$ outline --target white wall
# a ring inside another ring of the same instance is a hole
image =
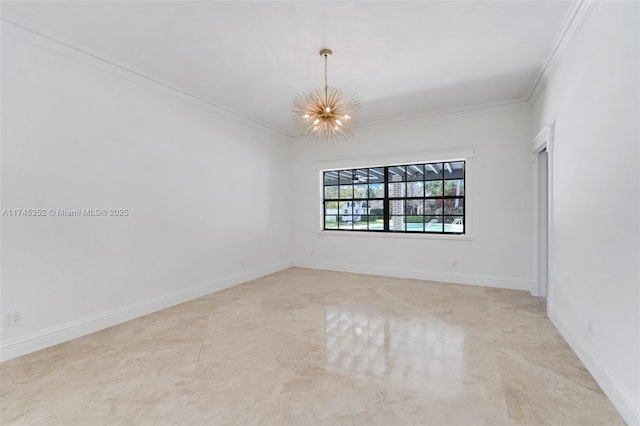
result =
[[[529,150],[529,109],[513,109],[428,121],[409,125],[359,129],[355,140],[331,144],[297,140],[293,144],[293,176],[294,264],[314,267],[514,288],[530,289],[533,279],[532,256],[532,209],[531,154]],[[417,156],[407,153],[424,152],[436,154],[441,150],[472,148],[474,153],[467,175],[466,189],[472,205],[467,210],[468,231],[472,239],[435,239],[423,237],[370,236],[321,233],[321,206],[318,170],[323,168],[401,163],[410,159],[417,161],[430,159],[429,155]]]
[[[551,318],[629,423],[640,424],[640,167],[639,39],[640,4],[636,2],[598,2],[560,61],[551,71],[546,82],[546,88],[535,103],[532,131],[536,132],[549,123],[556,121],[553,155],[552,266],[549,298]],[[592,324],[592,336],[588,331],[589,320]]]
[[[2,208],[74,209],[93,208],[127,208],[129,217],[2,217],[2,352],[5,359],[118,322],[288,266],[290,255],[289,175],[290,138],[215,112],[212,108],[93,59],[6,25],[2,27]],[[22,312],[22,326],[8,327],[7,314],[12,308]]]
[[[552,266],[550,293],[552,319],[630,424],[640,423],[640,174],[638,34],[639,3],[600,2],[545,82],[546,88],[533,106],[533,126],[528,108],[430,120],[408,125],[361,129],[354,141],[330,144],[295,140],[292,154],[287,138],[253,126],[85,56],[3,25],[2,39],[2,208],[128,208],[129,217],[86,217],[2,218],[1,318],[2,358],[11,357],[287,266],[292,256],[297,265],[528,289],[534,280],[532,240],[533,219],[530,141],[534,133],[556,120],[552,224]],[[411,152],[433,153],[460,148],[474,149],[467,184],[471,205],[468,211],[469,239],[320,234],[319,168],[342,167],[348,162],[404,161]],[[23,325],[9,329],[5,315],[14,308],[22,313]],[[587,332],[589,319],[594,333]]]

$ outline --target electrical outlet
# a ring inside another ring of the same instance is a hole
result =
[[[457,261],[458,260],[453,260],[452,263],[452,267],[455,268],[456,268],[458,264]]]
[[[588,332],[589,336],[593,337],[594,335],[594,329],[593,325],[592,320],[591,318],[588,318],[587,324]]]
[[[9,312],[9,326],[13,327],[21,325],[21,314],[18,310],[14,310]]]

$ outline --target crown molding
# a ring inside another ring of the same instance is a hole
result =
[[[538,97],[543,90],[545,81],[548,76],[549,72],[559,61],[566,52],[571,42],[585,23],[591,12],[599,0],[574,0],[556,36],[552,45],[553,46],[545,61],[527,97],[527,101],[532,104]]]
[[[544,89],[544,83],[550,71],[566,51],[568,46],[585,22],[598,0],[574,0],[554,40],[552,48],[526,97],[514,100],[505,100],[438,110],[415,115],[383,120],[375,120],[362,123],[354,129],[366,131],[385,127],[406,126],[434,120],[455,118],[514,109],[529,108]],[[5,17],[0,17],[1,22],[27,35],[79,55],[113,71],[117,71],[145,83],[150,83],[156,87],[207,108],[214,112],[279,135],[298,140],[303,138],[288,130],[281,129],[259,121],[226,107],[217,104],[207,99],[179,88],[118,61],[67,41],[58,36],[47,34],[40,30],[36,30],[25,24]]]
[[[363,123],[355,128],[365,130],[381,127],[413,125],[428,121],[444,119],[452,119],[500,111],[528,108],[530,105],[527,100],[521,99],[519,100],[507,100],[463,106],[445,109],[437,110],[421,114],[385,120],[377,120]]]
[[[571,42],[585,23],[591,12],[599,0],[574,0],[564,19],[560,29],[554,39],[551,50],[544,61],[541,69],[528,94],[525,98],[513,100],[506,100],[433,111],[422,114],[386,120],[379,120],[363,123],[355,128],[364,130],[387,126],[401,126],[415,124],[432,120],[456,118],[467,116],[514,109],[528,108],[533,104],[544,88],[544,83],[554,65],[558,63],[567,50]]]
[[[552,49],[545,59],[538,75],[526,97],[514,100],[506,100],[458,107],[433,111],[421,114],[385,120],[376,120],[362,123],[353,129],[362,130],[375,129],[381,127],[411,125],[433,120],[459,118],[468,116],[508,110],[529,108],[535,101],[543,89],[545,80],[553,67],[562,57],[573,39],[582,27],[593,9],[599,0],[574,0],[564,19],[560,29],[556,35],[552,44]],[[301,137],[291,136],[295,139],[302,139]]]
[[[300,138],[297,134],[265,124],[229,108],[217,104],[207,99],[172,85],[117,60],[95,52],[89,49],[68,41],[57,35],[52,35],[13,19],[2,16],[0,20],[3,24],[31,38],[40,41],[53,48],[59,48],[109,70],[114,71],[143,83],[152,85],[157,88],[202,106],[214,112],[278,134],[278,135],[296,139]],[[431,111],[426,113],[387,120],[379,120],[363,123],[357,126],[356,129],[366,129],[390,126],[405,126],[438,119],[453,118],[502,110],[527,107],[527,100],[509,100]]]
[[[281,136],[292,137],[288,132],[266,124],[226,107],[217,104],[203,97],[196,95],[134,68],[127,64],[118,61],[66,40],[59,36],[49,34],[33,28],[21,22],[1,16],[0,20],[3,25],[24,35],[33,40],[39,41],[50,47],[66,50],[65,51],[110,71],[129,77],[146,84],[150,84],[156,88],[201,106],[217,114],[240,121],[253,127],[258,127]]]
[[[521,100],[509,101],[505,100],[496,102],[470,105],[447,109],[433,111],[422,114],[402,117],[393,119],[369,121],[354,127],[354,130],[361,130],[365,132],[377,130],[384,127],[398,127],[415,125],[431,121],[453,119],[485,114],[502,111],[525,109],[530,107],[531,103],[526,100]],[[305,136],[292,135],[292,140],[305,140]]]

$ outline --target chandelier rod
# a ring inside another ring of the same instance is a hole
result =
[[[327,72],[328,65],[327,67],[328,59],[328,54],[326,53],[324,53],[325,65],[325,105],[328,104],[328,70]]]
[[[324,89],[325,99],[324,98],[325,107],[327,106],[329,101],[328,92],[328,56],[332,54],[332,50],[327,48],[324,48],[319,51],[320,55],[324,56],[325,62],[325,85]]]

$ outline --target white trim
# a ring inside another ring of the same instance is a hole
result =
[[[507,100],[496,102],[472,105],[467,105],[449,109],[437,110],[415,115],[401,117],[385,120],[374,120],[358,124],[353,129],[358,131],[356,137],[366,137],[367,134],[374,133],[384,128],[410,126],[432,121],[443,120],[456,119],[487,114],[504,111],[527,109],[531,105],[526,99],[513,101]],[[311,139],[297,135],[291,135],[292,140],[303,142],[306,144],[325,144],[327,141]]]
[[[89,49],[64,40],[58,36],[53,36],[34,29],[23,23],[0,16],[3,27],[17,32],[28,38],[29,40],[54,49],[62,50],[76,58],[98,66],[103,69],[148,85],[185,100],[196,104],[225,117],[234,119],[254,127],[258,127],[281,136],[292,137],[289,133],[249,117],[229,108],[219,105],[212,101],[165,82],[160,79],[138,70],[131,66],[109,57],[94,52]]]
[[[436,272],[409,270],[366,265],[337,264],[302,260],[294,260],[291,266],[325,270],[373,275],[430,281],[478,286],[518,290],[529,291],[533,283],[516,278],[467,274],[454,274],[443,272]]]
[[[474,149],[466,146],[465,148],[442,150],[401,153],[389,155],[367,156],[360,156],[356,158],[340,159],[321,161],[315,163],[316,170],[321,171],[329,169],[343,169],[387,166],[391,164],[417,164],[429,162],[464,160],[469,159],[474,157]]]
[[[419,114],[382,120],[374,120],[361,123],[355,127],[356,130],[363,131],[373,130],[376,131],[381,127],[398,127],[414,125],[436,120],[450,119],[454,119],[485,114],[496,112],[522,109],[529,108],[530,105],[527,99],[518,99],[516,100],[504,100],[493,102],[461,106],[452,108],[435,110]]]
[[[50,47],[64,50],[92,63],[110,71],[115,71],[146,84],[150,83],[155,87],[206,107],[218,113],[265,129],[290,138],[303,139],[303,137],[291,133],[291,131],[278,128],[252,118],[232,109],[217,104],[213,101],[187,91],[148,74],[118,60],[96,52],[88,48],[67,40],[58,35],[50,34],[40,29],[35,29],[28,25],[13,18],[0,17],[3,24],[17,31]],[[359,124],[354,128],[363,130],[371,128],[375,129],[386,126],[402,126],[416,124],[437,119],[462,117],[498,111],[526,108],[530,106],[526,99],[513,100],[507,99],[501,101],[456,107],[432,111],[421,114],[400,117],[389,120],[376,120]]]
[[[539,257],[538,253],[539,247],[539,202],[538,198],[539,194],[539,153],[546,149],[548,156],[548,170],[547,183],[548,187],[547,200],[548,215],[547,220],[548,233],[547,237],[548,251],[547,255],[548,259],[547,266],[547,310],[549,310],[553,299],[552,294],[552,270],[552,246],[553,234],[552,230],[553,216],[553,154],[555,130],[555,121],[546,126],[534,137],[531,148],[533,159],[533,189],[534,226],[533,233],[533,245],[534,285],[531,289],[531,294],[535,296],[539,296],[543,294],[542,283],[538,274],[539,268]]]
[[[28,25],[13,18],[0,17],[1,22],[27,35],[44,42],[51,47],[62,48],[69,52],[82,56],[94,63],[112,71],[118,71],[147,84],[151,83],[156,87],[206,107],[231,118],[238,119],[284,136],[301,140],[305,138],[294,133],[289,130],[281,129],[262,122],[229,108],[219,105],[212,101],[165,82],[118,60],[93,51],[88,48],[64,39],[58,35],[50,34],[40,29],[35,29]],[[526,108],[530,105],[527,99],[506,99],[500,101],[463,106],[426,112],[421,114],[400,117],[389,120],[375,120],[357,125],[354,129],[374,129],[387,126],[402,126],[416,124],[437,119],[462,117],[498,111]]]
[[[455,118],[514,109],[527,108],[532,104],[542,91],[545,79],[551,67],[557,63],[567,49],[567,47],[583,25],[598,0],[575,0],[567,14],[561,28],[556,37],[552,48],[529,92],[528,97],[514,100],[508,99],[491,102],[437,110],[409,116],[405,116],[386,120],[375,120],[362,123],[355,128],[364,131],[370,129],[375,130],[381,127],[406,126],[433,120]],[[58,35],[48,34],[41,29],[37,30],[22,22],[4,17],[0,17],[1,21],[24,33],[58,47],[83,56],[96,64],[105,65],[112,70],[124,71],[128,76],[153,85],[200,104],[234,119],[238,119],[284,136],[296,139],[303,139],[289,130],[280,129],[257,120],[231,109],[172,85],[138,70],[115,59],[102,55],[63,39]]]
[[[532,104],[542,92],[544,87],[544,83],[549,72],[554,65],[558,63],[567,50],[571,42],[582,27],[596,4],[598,0],[574,0],[564,20],[560,29],[555,38],[552,49],[540,70],[540,72],[533,84],[526,100]]]
[[[463,241],[469,241],[473,240],[473,237],[466,234],[461,235],[459,234],[429,234],[409,233],[397,232],[399,233],[387,232],[373,232],[356,231],[323,230],[316,232],[316,235],[323,236],[362,237],[385,238],[397,238],[420,239],[458,240]]]
[[[498,101],[457,107],[432,111],[420,114],[384,120],[375,120],[363,123],[356,127],[357,130],[367,130],[387,126],[391,127],[411,125],[433,120],[456,118],[507,110],[529,108],[543,91],[545,81],[550,71],[560,60],[567,50],[571,42],[576,36],[586,21],[598,0],[574,0],[553,42],[551,50],[539,69],[538,75],[532,84],[527,96],[523,98]],[[295,140],[297,137],[292,136]]]
[[[291,266],[290,262],[282,262],[218,280],[195,288],[183,290],[150,299],[74,321],[4,341],[0,345],[0,361],[4,361],[90,334],[148,314],[198,298],[285,269]]]
[[[560,316],[556,314],[553,309],[548,309],[548,316],[565,340],[599,385],[611,402],[621,415],[628,425],[640,425],[640,401],[636,401],[624,391],[623,387],[615,380],[604,363],[602,362],[588,349],[589,345],[586,344],[583,339],[571,332],[571,327],[561,321]]]
[[[537,153],[541,151],[546,148],[549,152],[553,151],[553,142],[555,134],[555,121],[548,125],[543,128],[533,139],[532,148],[532,152]]]

